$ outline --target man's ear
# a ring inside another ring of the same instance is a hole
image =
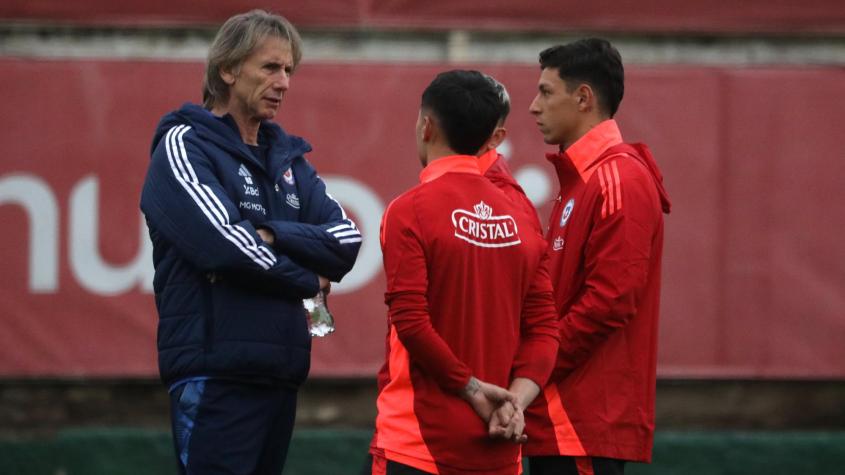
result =
[[[423,121],[421,129],[422,138],[423,142],[429,142],[433,139],[435,131],[435,125],[430,115],[423,116]]]
[[[579,112],[588,112],[597,107],[596,101],[596,97],[592,88],[589,84],[583,83],[577,87],[575,94]]]
[[[225,69],[222,68],[218,71],[221,78],[226,84],[230,86],[234,84],[237,76],[233,68]]]
[[[496,127],[491,135],[478,151],[476,156],[480,156],[490,151],[495,149],[505,140],[507,133],[506,129],[503,127]]]
[[[506,138],[507,134],[507,128],[497,126],[495,129],[488,142],[487,150],[492,150],[497,148],[503,143]]]

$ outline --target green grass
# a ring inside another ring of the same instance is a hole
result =
[[[845,432],[659,432],[655,442],[654,463],[650,465],[630,464],[625,471],[632,475],[755,475],[840,474],[845,466]],[[47,440],[0,440],[0,475],[156,475],[176,473],[171,439],[168,432],[128,428],[66,430]],[[372,433],[361,430],[295,430],[284,475],[357,475],[361,468]]]

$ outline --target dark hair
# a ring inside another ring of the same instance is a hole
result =
[[[497,91],[499,98],[500,104],[499,121],[497,122],[504,124],[505,121],[510,111],[510,98],[508,93],[504,85],[497,80],[491,76],[485,75],[494,85]]]
[[[560,78],[566,82],[568,87],[571,91],[580,83],[588,83],[596,93],[601,109],[612,118],[617,111],[624,94],[624,70],[620,54],[607,40],[596,38],[586,38],[564,45],[557,45],[546,49],[540,53],[539,58],[541,69],[552,68],[557,69]]]
[[[475,155],[492,133],[496,126],[502,112],[499,92],[494,82],[478,71],[454,70],[441,73],[432,81],[422,94],[421,108],[429,110],[444,133],[448,146],[457,153],[467,155]]]

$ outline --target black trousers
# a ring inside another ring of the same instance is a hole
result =
[[[281,475],[285,461],[294,423],[297,391],[283,387],[218,380],[199,380],[187,382],[171,391],[171,418],[175,449],[180,475]]]
[[[432,475],[428,472],[425,472],[421,470],[399,463],[388,460],[387,465],[386,475]]]
[[[621,460],[597,457],[542,456],[537,457],[529,457],[529,475],[623,475],[624,471],[625,461]]]
[[[526,475],[623,475],[625,461],[613,459],[594,457],[578,457],[579,461],[572,457],[556,456],[552,457],[529,457],[529,471]],[[386,475],[429,475],[428,473],[406,465],[391,461],[387,461]],[[371,467],[373,462],[372,456],[368,454],[360,475],[372,475]],[[593,472],[586,471],[586,467],[590,467]]]

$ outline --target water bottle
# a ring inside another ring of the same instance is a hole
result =
[[[335,331],[334,320],[326,304],[327,298],[326,291],[321,289],[315,297],[303,300],[303,305],[307,313],[309,324],[309,331],[312,336],[323,337]]]

